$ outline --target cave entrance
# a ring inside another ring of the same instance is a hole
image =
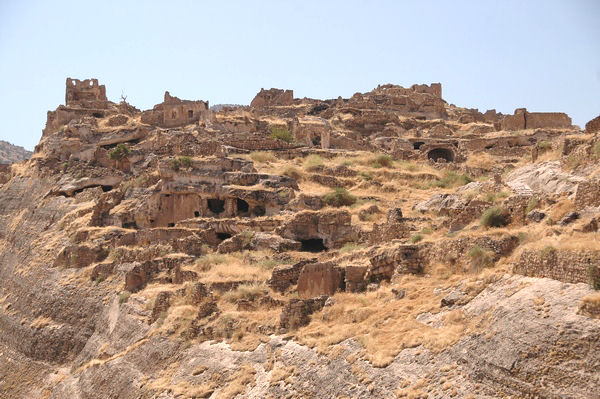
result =
[[[321,146],[321,135],[319,134],[315,134],[314,136],[313,134],[311,141],[313,146],[317,146],[315,147]]]
[[[421,146],[425,144],[424,142],[414,142],[413,145],[413,149],[415,150],[419,150]]]
[[[300,240],[301,244],[301,251],[310,252],[321,252],[327,250],[327,248],[324,244],[323,239],[317,238],[313,238],[305,240]]]
[[[444,148],[437,148],[430,150],[427,155],[428,158],[433,160],[437,162],[439,158],[443,159],[448,162],[453,162],[454,160],[454,154],[451,150]]]
[[[112,190],[113,188],[113,186],[106,185],[102,185],[101,188],[103,192],[108,192]]]
[[[220,199],[208,199],[207,204],[208,202],[208,207],[210,211],[216,214],[219,214],[225,211],[225,201]]]
[[[249,205],[245,200],[238,198],[236,198],[236,200],[237,210],[238,214],[247,214],[249,211]]]
[[[216,235],[218,240],[223,241],[227,239],[232,237],[232,235],[228,233],[224,232],[217,232]]]

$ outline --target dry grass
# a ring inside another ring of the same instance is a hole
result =
[[[552,206],[549,213],[550,218],[554,221],[558,221],[564,217],[566,213],[571,212],[575,210],[575,205],[573,201],[565,198],[566,199],[562,199]]]
[[[276,161],[276,160],[275,156],[271,153],[263,151],[254,151],[256,152],[251,152],[249,155],[250,159],[256,162],[263,163]]]
[[[216,393],[216,399],[228,399],[236,397],[236,396],[245,392],[248,385],[253,386],[255,385],[254,375],[256,374],[256,370],[249,364],[240,365],[240,368],[228,378],[225,387]]]
[[[279,367],[274,369],[271,374],[269,382],[269,385],[274,385],[281,381],[288,379],[292,376],[293,376],[296,371],[296,368],[292,366],[288,367]]]
[[[42,316],[38,316],[35,320],[31,322],[30,327],[33,328],[40,329],[45,327],[49,325],[52,321],[52,319],[48,317]]]
[[[493,169],[497,164],[497,160],[496,160],[486,152],[480,152],[478,153],[473,153],[468,156],[466,163],[467,166],[473,168],[479,168],[488,171]]]
[[[295,336],[301,342],[315,348],[323,353],[329,352],[331,346],[349,338],[357,340],[363,347],[363,354],[375,367],[383,367],[389,364],[402,349],[423,345],[433,351],[437,352],[454,343],[467,332],[483,327],[486,322],[483,318],[467,320],[459,312],[449,313],[444,316],[444,327],[434,328],[416,321],[416,316],[423,312],[440,313],[439,298],[433,294],[434,288],[451,285],[468,276],[456,275],[444,278],[436,276],[425,279],[416,276],[406,275],[397,277],[390,286],[382,287],[378,291],[362,294],[338,293],[334,296],[335,304],[313,315],[312,322],[296,331]],[[398,302],[390,291],[391,287],[406,288],[407,296]]]

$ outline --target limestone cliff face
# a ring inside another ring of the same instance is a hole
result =
[[[0,169],[0,398],[236,398],[345,397],[496,398],[500,397],[597,398],[600,381],[600,299],[591,286],[599,284],[597,170],[583,158],[574,167],[574,154],[595,154],[596,138],[579,139],[572,127],[540,129],[525,137],[500,131],[501,114],[451,107],[441,99],[441,85],[383,86],[345,100],[294,99],[290,91],[262,91],[255,107],[228,107],[212,112],[206,103],[168,97],[150,112],[109,102],[97,80],[67,80],[66,104],[48,114],[48,122],[34,158]],[[552,163],[529,164],[530,154],[560,146]],[[502,207],[502,228],[486,225],[484,214]],[[532,207],[539,217],[528,217]]]
[[[0,140],[0,164],[10,164],[15,162],[19,162],[30,158],[34,154],[30,151],[28,151],[22,147],[14,145],[6,141]]]

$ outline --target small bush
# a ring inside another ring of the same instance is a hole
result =
[[[172,170],[177,171],[181,169],[182,168],[188,168],[192,166],[192,158],[188,156],[182,156],[172,159],[170,162],[170,166]]]
[[[477,272],[484,268],[492,266],[494,262],[493,258],[493,254],[489,251],[479,246],[473,246],[469,251],[467,255],[470,259],[471,263],[471,270]]]
[[[421,231],[422,234],[431,234],[433,233],[433,229],[430,227],[424,227]]]
[[[226,261],[226,256],[221,254],[208,254],[199,258],[195,263],[196,267],[202,271],[207,271],[211,269],[213,265],[221,264]]]
[[[304,162],[304,169],[308,170],[309,171],[314,171],[318,169],[320,167],[324,165],[324,161],[322,157],[318,155],[314,154],[313,155],[309,155]]]
[[[121,304],[127,302],[130,296],[131,296],[131,292],[127,291],[122,291],[120,295],[119,296],[119,304]]]
[[[457,174],[451,171],[447,171],[441,179],[436,180],[433,184],[438,187],[443,188],[449,188],[461,186],[465,185],[471,182],[474,182],[472,178],[465,174]]]
[[[538,208],[539,204],[539,199],[535,197],[532,197],[528,202],[526,209],[526,213],[528,213],[537,208]]]
[[[130,151],[130,149],[125,144],[121,143],[114,148],[109,152],[109,159],[119,161],[124,159],[129,155]]]
[[[529,235],[526,233],[524,232],[520,232],[516,235],[518,236],[519,244],[521,245],[525,244],[528,240],[529,239]]]
[[[543,152],[548,151],[552,149],[552,143],[548,141],[540,141],[537,146],[540,151]]]
[[[272,269],[280,264],[277,260],[268,258],[266,258],[261,260],[256,264],[261,268],[267,270],[272,270]]]
[[[574,153],[571,153],[567,158],[565,162],[568,168],[572,170],[580,166],[583,161],[582,157],[578,154]]]
[[[342,188],[335,188],[334,191],[324,195],[322,199],[327,205],[335,207],[350,206],[356,203],[357,199],[356,197],[349,193],[346,189]]]
[[[283,171],[283,175],[294,179],[297,181],[301,181],[303,179],[303,175],[301,171],[293,166],[289,166]]]
[[[273,162],[276,160],[275,156],[271,153],[263,151],[254,151],[256,152],[251,152],[249,156],[253,161],[261,163],[269,162]]]
[[[600,269],[595,265],[589,265],[587,269],[588,275],[590,282],[591,287],[596,290],[600,290]]]
[[[259,284],[244,284],[239,286],[234,290],[226,292],[222,298],[231,303],[236,303],[242,300],[246,300],[253,301],[261,297],[264,291],[264,287]]]
[[[291,143],[295,140],[292,134],[287,128],[288,127],[278,126],[272,126],[271,129],[270,137],[279,140],[283,141],[287,143]]]
[[[424,236],[421,234],[415,234],[410,237],[410,242],[414,244],[419,242],[423,240]]]
[[[386,154],[379,154],[371,158],[371,166],[375,168],[380,168],[384,167],[389,168],[393,167],[393,160],[391,156]]]
[[[348,253],[358,249],[364,248],[362,244],[357,244],[353,242],[347,242],[341,249],[340,247],[339,253]]]
[[[600,142],[596,142],[592,147],[591,150],[591,154],[593,159],[599,159],[600,157]]]
[[[510,216],[508,212],[504,209],[500,207],[495,206],[486,210],[482,215],[480,221],[481,225],[487,227],[501,227],[506,226],[509,222]]]
[[[546,246],[541,252],[541,257],[544,258],[549,256],[555,253],[557,249],[551,246]]]
[[[367,181],[369,181],[373,180],[373,176],[367,172],[363,171],[359,173],[361,177],[362,178]]]

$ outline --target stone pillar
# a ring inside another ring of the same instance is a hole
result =
[[[321,132],[321,148],[324,149],[329,149],[330,145],[330,134],[331,134],[329,130],[325,130]]]

